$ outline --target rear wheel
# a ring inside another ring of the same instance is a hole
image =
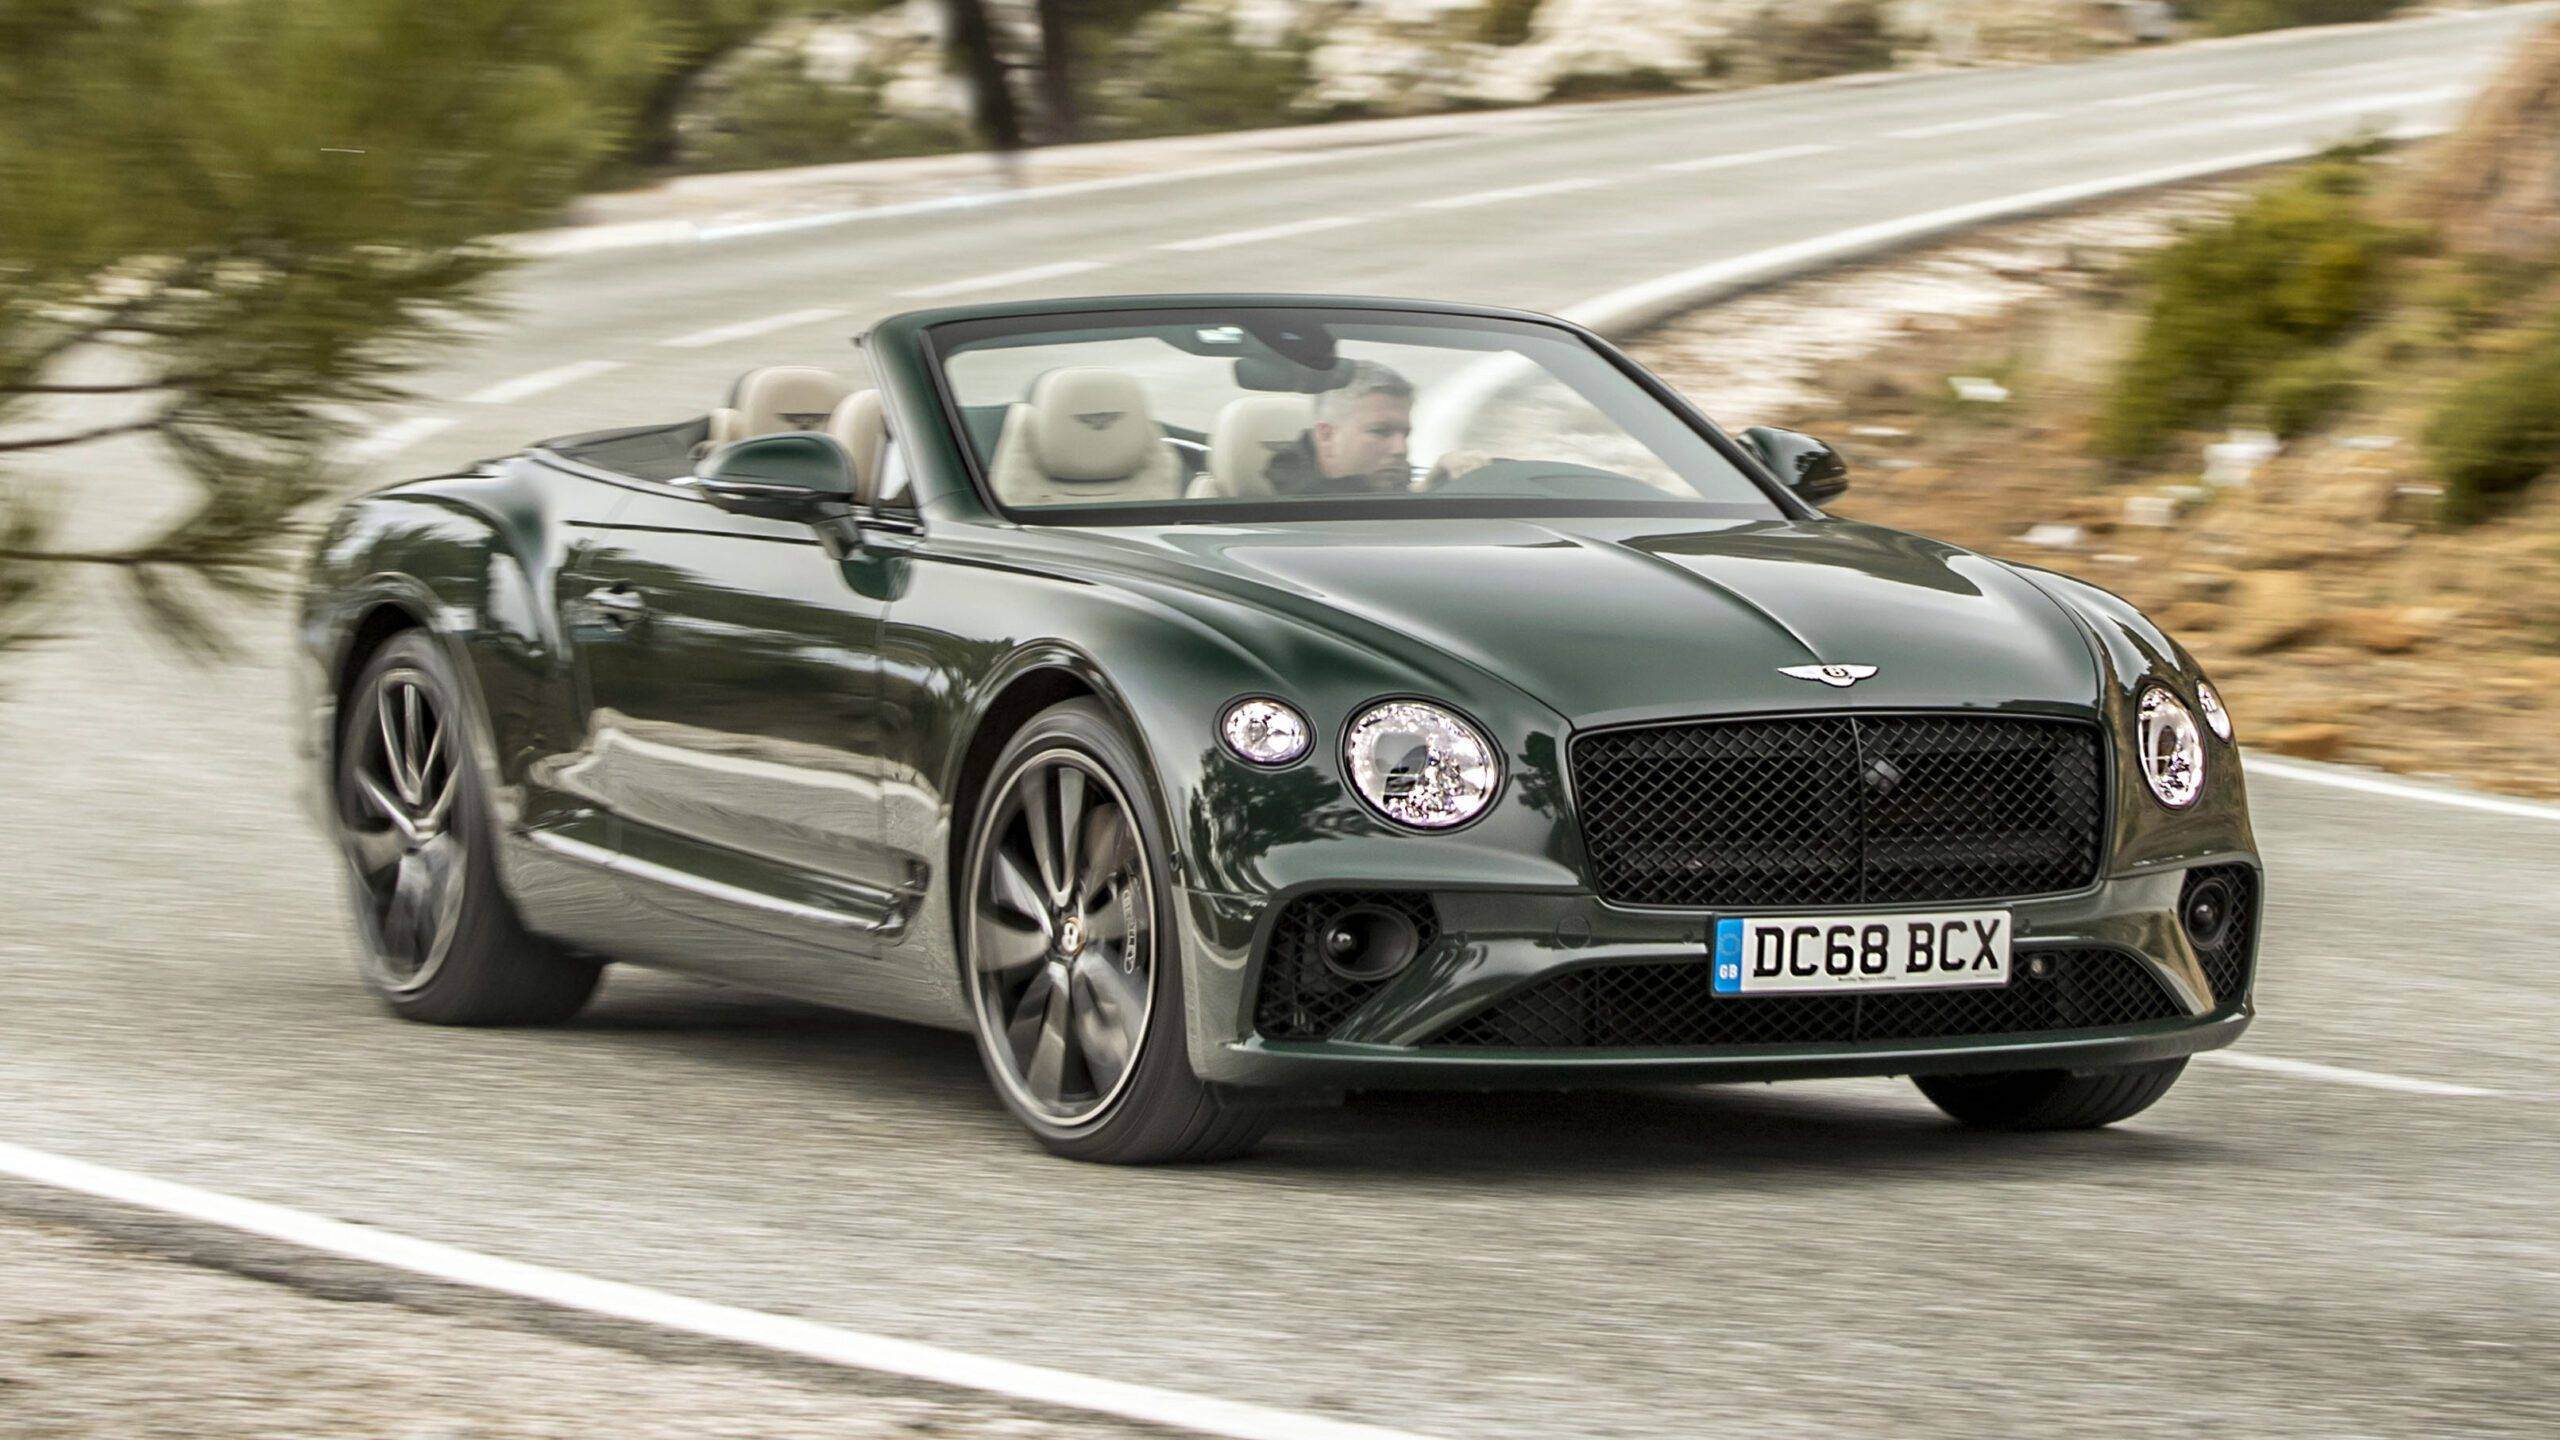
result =
[[[338,839],[348,867],[364,980],[395,1013],[415,1021],[462,1025],[540,1024],[565,1020],[582,1008],[598,983],[599,967],[526,932],[497,878],[492,820],[471,750],[469,721],[460,686],[445,653],[422,633],[397,635],[370,661],[352,688],[341,720],[335,792]]]
[[[2006,1130],[2053,1130],[2094,1128],[2116,1123],[2149,1108],[2169,1091],[2187,1065],[2184,1057],[2167,1061],[2084,1072],[2038,1071],[1914,1077],[1919,1090],[1945,1113],[1969,1127]]]
[[[1164,837],[1140,782],[1144,763],[1104,709],[1080,699],[1045,710],[1012,739],[994,765],[972,826],[962,918],[963,959],[981,1057],[1004,1104],[1048,1149],[1072,1158],[1118,1164],[1224,1159],[1248,1151],[1270,1123],[1263,1113],[1196,1077],[1186,1051],[1182,967],[1173,934]]]

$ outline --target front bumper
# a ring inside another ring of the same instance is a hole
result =
[[[2257,863],[2252,855],[2224,852],[2114,875],[2081,893],[2016,900],[1877,907],[1878,912],[2007,907],[2021,961],[2040,951],[2104,949],[2137,958],[2173,1002],[2159,1018],[2098,1028],[1805,1043],[1621,1048],[1504,1049],[1436,1043],[1456,1024],[1561,973],[1596,966],[1703,965],[1717,912],[1632,910],[1607,905],[1589,894],[1432,890],[1442,934],[1408,969],[1375,989],[1320,1039],[1274,1039],[1255,1028],[1260,977],[1275,921],[1298,894],[1357,886],[1321,886],[1262,899],[1188,890],[1183,897],[1191,956],[1190,1053],[1196,1071],[1214,1083],[1261,1089],[1448,1088],[1546,1088],[1642,1082],[1741,1081],[2030,1069],[2081,1069],[2171,1058],[2232,1044],[2254,1017],[2245,981],[2217,996],[2205,962],[2178,917],[2190,870]],[[2254,957],[2259,905],[2251,905],[2240,940]]]

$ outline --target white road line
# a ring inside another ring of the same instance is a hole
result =
[[[2296,144],[2056,186],[2007,197],[1919,213],[1723,259],[1611,291],[1565,308],[1558,314],[1594,329],[1620,336],[1709,301],[1724,288],[1758,283],[1996,220],[2015,218],[2123,193],[2300,158],[2312,148]]]
[[[2135,109],[2235,95],[2263,90],[2263,86],[2249,83],[2228,82],[2192,86],[2120,97],[2094,102],[2093,109]]]
[[[688,349],[710,347],[779,331],[841,318],[848,312],[831,308],[810,308],[747,320],[657,341],[662,347]]]
[[[1832,152],[1839,147],[1826,144],[1801,144],[1754,151],[1699,157],[1692,159],[1655,164],[1654,169],[1667,172],[1691,172],[1720,170],[1806,157]]]
[[[2218,1050],[2197,1054],[2197,1060],[2294,1078],[2402,1093],[2447,1097],[2493,1097],[2502,1092],[2477,1087],[2275,1057],[2244,1051]]]
[[[933,298],[967,293],[975,291],[1035,283],[1103,268],[1104,262],[1087,260],[1058,262],[969,278],[898,292],[903,298]]]
[[[1457,209],[1584,190],[1614,183],[1611,177],[1588,176],[1569,179],[1447,196],[1417,202],[1413,208],[1431,210]]]
[[[2052,111],[2026,110],[1907,128],[1886,132],[1886,138],[1907,140],[1942,137],[2048,120],[2058,118]]]
[[[2402,72],[2429,66],[2395,57],[2386,58],[2363,61],[2320,68],[2302,72],[2295,78],[2342,78],[2357,75]]]
[[[361,464],[381,460],[454,426],[457,422],[449,417],[420,416],[398,421],[353,440],[341,453],[344,461]]]
[[[2560,806],[2520,799],[2432,787],[2328,765],[2283,759],[2252,751],[2244,755],[2244,773],[2250,777],[2267,776],[2351,791],[2551,823],[2560,823]]]
[[[464,403],[491,405],[512,404],[560,388],[604,375],[623,368],[624,362],[598,359],[574,362],[490,385],[463,397]]]
[[[111,1168],[0,1141],[0,1174],[454,1284],[838,1365],[1233,1440],[1419,1440],[1410,1433],[1147,1386],[1089,1377],[715,1303],[489,1255]]]
[[[1158,249],[1187,252],[1207,251],[1309,234],[1361,224],[1371,217],[1352,215],[1340,215],[1314,218],[1253,229],[1234,231],[1161,244]]]

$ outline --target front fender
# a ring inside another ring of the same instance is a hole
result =
[[[2104,589],[2061,573],[2014,563],[2009,567],[2035,584],[2074,617],[2088,637],[2101,665],[2101,706],[2113,741],[2115,806],[2110,848],[2112,874],[2135,874],[2220,856],[2256,853],[2239,750],[2203,727],[2195,689],[2204,676],[2191,655],[2130,603]],[[2155,683],[2166,687],[2198,715],[2206,750],[2205,793],[2187,810],[2173,811],[2154,800],[2142,771],[2135,740],[2137,708],[2143,691]]]
[[[499,821],[512,827],[524,818],[529,768],[557,739],[575,730],[551,590],[566,558],[555,526],[513,515],[527,483],[503,469],[413,483],[352,500],[333,518],[313,552],[302,593],[294,652],[297,743],[319,816],[326,817],[340,697],[366,649],[390,629],[419,627],[444,646],[467,693],[474,753]]]

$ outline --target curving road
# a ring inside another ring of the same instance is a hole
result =
[[[967,1039],[620,973],[585,1020],[551,1032],[430,1031],[386,1020],[356,987],[329,853],[286,798],[286,706],[261,617],[247,656],[187,668],[102,608],[56,646],[10,660],[0,748],[0,1139],[585,1274],[1042,1365],[1442,1436],[2119,1433],[2214,1426],[2250,1435],[2549,1434],[2560,1428],[2560,1141],[2560,810],[2344,787],[2335,771],[2267,764],[2251,776],[2272,890],[2259,1023],[2237,1058],[2199,1063],[2171,1099],[2117,1132],[2056,1138],[1963,1135],[1892,1081],[1624,1095],[1372,1098],[1292,1121],[1252,1163],[1191,1172],[1074,1169],[1036,1153],[995,1107]],[[506,449],[530,436],[701,409],[739,368],[778,361],[847,364],[850,331],[936,287],[954,295],[1241,287],[1396,291],[1560,308],[1667,272],[1948,207],[2449,113],[2536,12],[2510,12],[2044,67],[1545,114],[1454,138],[1276,167],[685,246],[561,257],[523,272],[516,318],[446,366],[377,443],[405,469]]]

